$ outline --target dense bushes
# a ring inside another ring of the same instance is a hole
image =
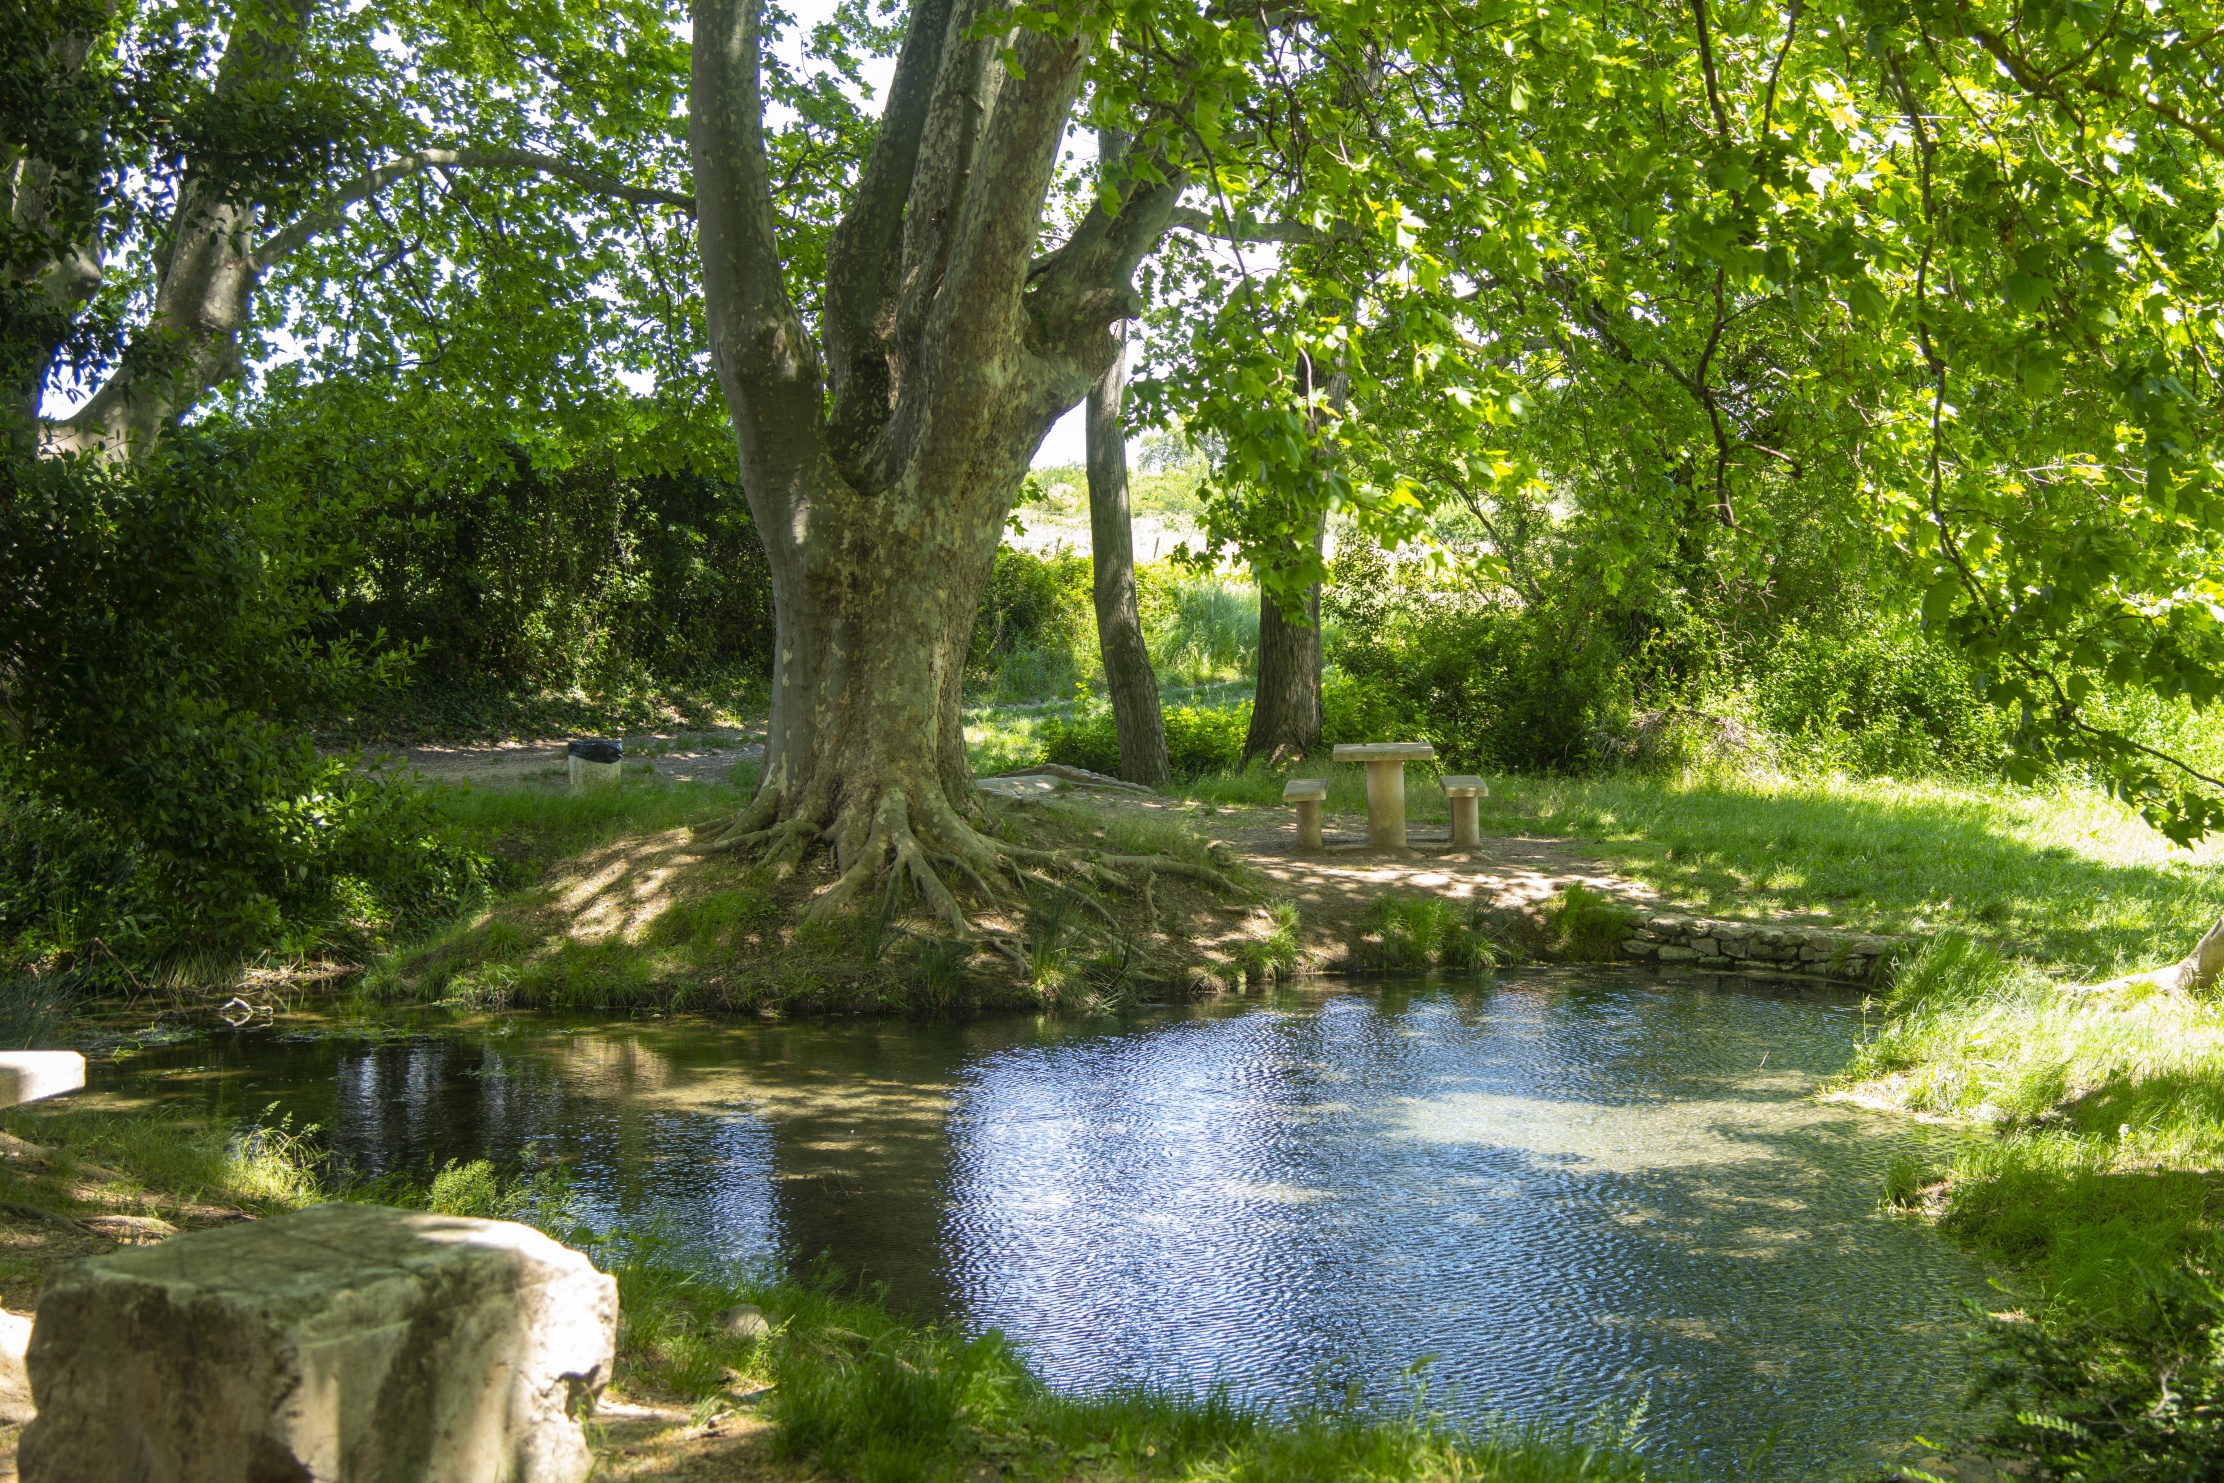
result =
[[[381,785],[318,753],[294,724],[307,709],[383,677],[349,644],[313,642],[306,631],[319,606],[296,515],[256,503],[241,484],[241,459],[209,441],[178,437],[165,457],[134,473],[73,461],[11,461],[0,496],[0,695],[10,743],[0,767],[0,968],[77,968],[114,973],[190,953],[236,954],[380,933],[407,919],[448,910],[485,884],[488,860],[447,836],[423,793]]]
[[[1755,669],[1753,692],[1757,717],[1774,732],[1801,743],[1816,761],[1858,774],[1920,776],[1944,769],[1959,771],[1992,768],[2003,759],[2008,728],[2002,715],[1979,698],[1970,668],[1959,655],[1917,632],[1887,624],[1835,631],[1791,626]]]
[[[998,550],[989,586],[976,621],[968,662],[968,689],[981,700],[1006,703],[1070,697],[1082,679],[1099,669],[1092,593],[1091,558],[1060,547],[1045,558],[1007,546]]]
[[[1191,777],[1240,767],[1251,707],[1246,703],[1228,708],[1168,706],[1162,709],[1170,766],[1178,777]],[[1079,706],[1072,719],[1046,718],[1039,733],[1043,760],[1118,776],[1120,760],[1117,733],[1110,706],[1098,703]]]
[[[605,460],[545,472],[519,451],[503,477],[413,481],[388,487],[310,488],[324,509],[345,512],[357,535],[352,560],[334,570],[334,605],[319,630],[363,644],[382,642],[416,650],[415,679],[430,689],[487,684],[513,689],[602,690],[720,671],[769,672],[774,624],[768,566],[742,496],[733,484],[691,472],[624,473]]]
[[[1331,656],[1352,682],[1372,694],[1375,706],[1433,744],[1447,765],[1505,771],[1575,771],[1596,764],[1607,736],[1627,721],[1649,626],[1642,615],[1574,593],[1544,604],[1516,604],[1473,589],[1435,589],[1396,580],[1379,551],[1363,548],[1339,556],[1323,602],[1324,618],[1336,621],[1340,639]]]
[[[2092,1483],[2188,1483],[2216,1479],[2224,1449],[2224,1285],[2191,1263],[2142,1283],[2137,1300],[2126,1308],[2048,1310],[2038,1318],[1987,1319],[1986,1329],[1997,1354],[1981,1392],[2010,1399],[2014,1407],[1982,1444],[1993,1455],[2035,1463],[2039,1476]]]
[[[1089,555],[1060,547],[1044,556],[1006,546],[999,550],[968,655],[968,693],[978,702],[1008,704],[1070,699],[1082,687],[1100,683],[1102,669],[1092,594],[1093,564]],[[1164,561],[1137,567],[1138,607],[1154,669],[1161,685],[1182,686],[1244,677],[1255,665],[1258,636],[1257,594],[1252,588]]]

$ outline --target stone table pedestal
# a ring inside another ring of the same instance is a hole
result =
[[[523,1225],[339,1203],[77,1261],[52,1273],[43,1292],[26,1357],[38,1415],[22,1435],[18,1462],[23,1483],[235,1483],[257,1479],[337,1483],[581,1483],[592,1462],[580,1422],[611,1374],[617,1313],[616,1284],[580,1254]]]
[[[1326,779],[1292,779],[1286,783],[1283,795],[1284,801],[1294,806],[1297,820],[1297,846],[1300,850],[1317,851],[1323,847],[1322,816],[1327,787]]]
[[[1369,845],[1374,848],[1405,848],[1407,844],[1405,809],[1404,767],[1408,762],[1434,760],[1433,746],[1427,743],[1338,744],[1333,750],[1334,761],[1364,763],[1367,767],[1367,785]]]

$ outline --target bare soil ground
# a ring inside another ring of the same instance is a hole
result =
[[[496,787],[558,782],[566,776],[567,741],[434,744],[379,752],[367,758],[368,764],[382,770],[414,772],[430,781]],[[647,765],[658,776],[678,782],[719,782],[736,764],[761,760],[763,753],[761,729],[711,733],[667,732],[624,737],[628,771]]]
[[[1486,836],[1478,847],[1453,849],[1446,823],[1411,823],[1405,850],[1377,850],[1367,844],[1365,815],[1328,815],[1324,820],[1322,851],[1299,851],[1293,812],[1282,808],[1218,807],[1208,813],[1195,805],[1110,790],[1076,788],[1063,795],[1110,816],[1128,810],[1177,818],[1222,844],[1266,897],[1294,902],[1299,908],[1301,943],[1310,967],[1331,972],[1343,967],[1359,920],[1377,898],[1390,894],[1437,895],[1487,909],[1531,911],[1575,882],[1641,909],[1663,910],[1672,904],[1644,884],[1621,875],[1568,841],[1544,837]]]

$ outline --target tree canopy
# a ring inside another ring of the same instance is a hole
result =
[[[883,253],[939,226],[915,189],[939,64],[985,57],[974,92],[1029,113],[1027,172],[991,182],[1016,244],[992,295],[1019,295],[1028,355],[1076,334],[996,462],[1007,507],[1032,440],[1086,390],[1120,317],[1147,322],[1141,418],[1186,426],[1216,450],[1209,534],[1291,598],[1322,573],[1309,533],[1329,509],[1384,543],[1419,537],[1440,510],[1546,504],[1586,527],[1608,569],[1673,539],[1699,542],[1712,579],[1767,595],[1776,540],[1789,523],[1820,524],[1899,566],[1907,605],[1972,655],[1992,695],[2024,709],[2018,765],[2092,761],[2178,838],[2224,821],[2215,783],[2088,721],[2097,691],[2134,686],[2211,703],[2224,673],[2217,590],[2218,44],[2215,6],[1932,0],[1903,5],[1371,3],[1247,11],[1193,3],[842,5],[783,61],[762,43],[793,23],[758,5],[719,11],[753,39],[707,73],[702,27],[668,5],[122,5],[36,0],[5,22],[10,207],[3,325],[17,410],[75,377],[93,396],[49,441],[134,446],[286,338],[291,368],[265,388],[356,386],[366,398],[448,397],[499,425],[593,405],[622,373],[647,375],[683,420],[708,409],[718,274],[703,265],[704,165],[761,146],[759,255],[825,370],[798,404],[868,500],[894,434],[914,436],[885,271],[930,271],[947,290],[951,261]],[[872,55],[898,59],[888,98],[866,97],[860,67]],[[1078,142],[1089,128],[1126,140],[1099,169]]]

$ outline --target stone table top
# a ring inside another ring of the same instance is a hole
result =
[[[1333,760],[1341,762],[1373,762],[1434,760],[1435,754],[1432,744],[1424,742],[1339,744],[1333,748]]]

